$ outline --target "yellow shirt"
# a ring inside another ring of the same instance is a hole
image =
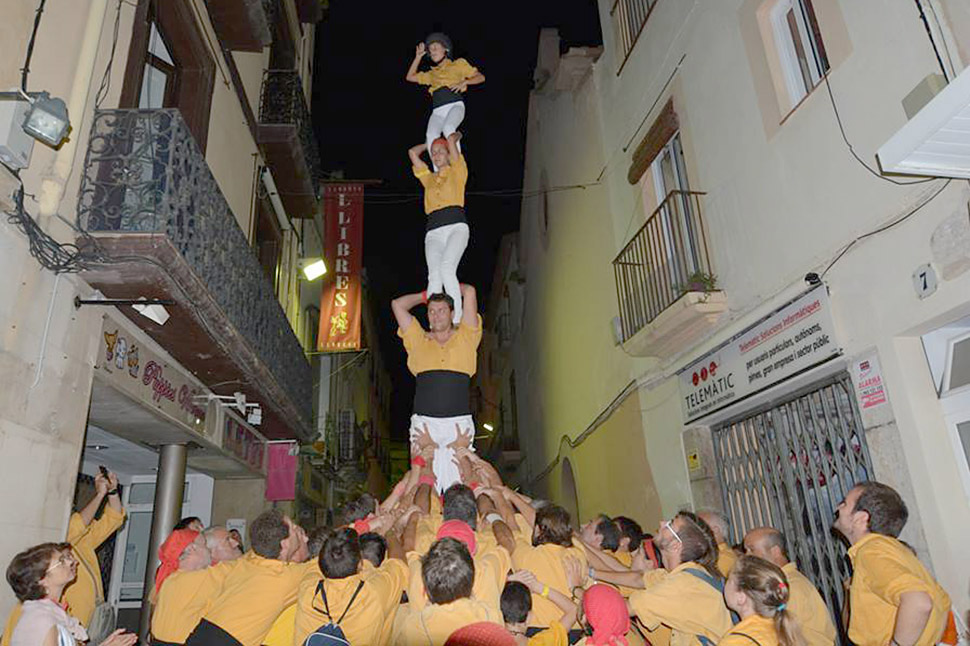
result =
[[[349,642],[354,645],[375,646],[386,642],[389,632],[383,629],[392,623],[406,582],[407,568],[403,560],[388,558],[377,568],[372,568],[343,579],[325,579],[325,590],[332,620],[336,621],[347,610],[340,626]],[[308,635],[331,620],[321,611],[324,607],[321,595],[317,594],[317,587],[323,576],[315,562],[313,569],[307,572],[300,583],[297,603],[295,639],[290,643],[294,646],[301,646]],[[348,611],[349,601],[362,580],[364,584]]]
[[[295,623],[297,608],[295,603],[287,607],[276,619],[263,641],[263,646],[292,646],[295,641]]]
[[[451,87],[464,80],[474,76],[480,72],[463,57],[456,60],[445,59],[427,71],[416,73],[417,83],[429,86],[429,93],[433,93],[437,90],[442,88]]]
[[[902,593],[912,591],[922,591],[930,596],[933,606],[925,627],[915,646],[929,646],[938,642],[944,630],[950,608],[950,599],[912,552],[895,538],[873,533],[867,535],[849,548],[848,553],[853,565],[853,575],[850,588],[850,619],[848,636],[857,646],[882,645],[889,643],[893,633],[896,616]]]
[[[801,628],[808,646],[833,646],[837,637],[836,629],[831,617],[829,610],[820,594],[812,582],[798,571],[794,563],[788,563],[781,569],[788,579],[790,597],[788,609]]]
[[[465,188],[468,176],[468,169],[463,155],[459,154],[457,159],[446,166],[441,167],[435,174],[426,167],[412,166],[413,175],[421,182],[425,190],[424,197],[424,205],[426,214],[430,214],[439,209],[450,206],[464,206],[465,198]]]
[[[477,550],[473,558],[475,566],[475,575],[471,598],[499,607],[501,594],[504,588],[508,572],[511,567],[511,558],[506,549],[497,545],[494,549]],[[411,611],[420,611],[429,604],[422,578],[420,556],[415,552],[410,552],[408,556],[409,574],[407,591]]]
[[[546,629],[529,638],[527,642],[527,646],[569,646],[568,635],[566,630],[559,621],[555,621]]]
[[[700,643],[695,635],[703,635],[715,643],[732,627],[731,618],[724,602],[722,593],[708,583],[685,570],[689,568],[704,571],[702,566],[693,562],[680,563],[673,571],[655,570],[645,573],[644,578],[645,589],[639,590],[629,597],[629,606],[649,630],[653,630],[662,624],[671,628],[670,646],[686,646]]]
[[[463,323],[459,324],[447,342],[442,345],[429,336],[413,316],[406,330],[398,330],[398,335],[403,341],[408,357],[408,368],[414,375],[431,370],[446,370],[465,373],[470,376],[475,375],[477,363],[477,349],[482,336],[482,317],[478,314],[476,327],[471,327]]]
[[[245,646],[259,646],[282,611],[296,600],[299,583],[310,567],[317,567],[315,562],[299,564],[264,558],[250,551],[236,560],[221,589],[203,616],[207,620],[223,629]]]
[[[165,579],[158,594],[151,621],[151,632],[155,639],[165,642],[182,644],[198,623],[221,588],[226,576],[234,562],[230,561],[200,570],[192,571],[176,571]]]
[[[730,546],[725,543],[718,543],[718,551],[717,567],[726,580],[729,575],[738,558],[738,556]]]
[[[778,646],[779,642],[773,619],[766,618],[755,614],[742,620],[718,641],[718,646],[755,646],[755,642],[760,646]]]
[[[566,577],[563,562],[564,557],[571,556],[578,559],[583,573],[587,572],[588,566],[585,550],[581,546],[574,544],[571,548],[553,544],[532,545],[530,537],[520,534],[517,538],[512,558],[513,570],[526,569],[533,573],[540,582],[558,591],[568,597],[572,596]],[[558,621],[562,615],[562,610],[548,599],[536,594],[532,594],[533,606],[533,626],[547,627]]]
[[[100,519],[94,520],[86,527],[79,513],[72,514],[69,523],[67,538],[72,545],[75,556],[79,560],[76,580],[65,589],[62,599],[69,607],[69,612],[87,626],[90,621],[98,598],[104,599],[103,586],[99,563],[95,550],[116,531],[120,528],[124,521],[125,512],[113,509],[110,505],[106,505]]]
[[[393,646],[443,646],[452,632],[468,624],[487,621],[505,626],[502,615],[498,607],[475,599],[463,598],[447,604],[430,604],[420,611],[411,611],[400,624],[392,640]]]
[[[421,555],[426,554],[436,539],[437,534],[443,521],[443,516],[433,513],[428,515],[422,515],[416,526],[415,545],[413,551]],[[491,527],[480,524],[475,531],[476,545],[476,553],[482,553],[497,548],[498,544]]]

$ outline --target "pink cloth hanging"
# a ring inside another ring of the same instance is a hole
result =
[[[298,460],[298,445],[294,443],[273,443],[268,445],[268,455],[266,489],[266,501],[294,500],[296,491],[296,479]]]

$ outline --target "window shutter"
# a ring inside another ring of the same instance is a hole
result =
[[[679,129],[679,121],[671,98],[666,104],[633,154],[632,161],[628,174],[629,184],[636,184],[664,146]]]

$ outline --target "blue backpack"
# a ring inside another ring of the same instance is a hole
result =
[[[364,585],[364,581],[360,581],[347,606],[335,623],[333,619],[329,607],[324,586],[324,579],[318,583],[313,600],[318,593],[322,598],[324,609],[313,606],[316,611],[326,615],[329,621],[319,627],[304,640],[304,646],[349,646],[350,643],[339,625],[346,615]]]
[[[687,568],[683,571],[687,572],[711,586],[723,594],[724,590],[724,580],[713,576],[705,571],[693,568]],[[714,642],[703,635],[696,635],[702,646],[714,646]],[[737,624],[739,620],[738,615],[733,611],[729,610],[733,624]],[[749,636],[742,633],[736,633],[750,638]]]

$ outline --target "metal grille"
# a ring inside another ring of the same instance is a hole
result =
[[[618,75],[622,69],[638,39],[652,11],[658,0],[614,0],[610,13],[613,24],[614,36],[616,40],[618,60]]]
[[[302,78],[296,70],[265,70],[261,93],[261,100],[259,120],[261,124],[291,125],[295,127],[300,142],[305,163],[316,188],[318,179],[323,178],[322,165],[319,149],[305,98]]]
[[[717,427],[713,431],[714,454],[725,510],[730,516],[737,541],[753,527],[772,526],[785,533],[789,556],[818,587],[841,631],[840,617],[844,599],[843,582],[850,572],[844,548],[830,530],[836,507],[853,485],[872,476],[872,466],[850,379],[844,372],[834,378],[815,384],[783,401]],[[842,643],[848,644],[846,636],[841,634]]]
[[[353,410],[342,410],[338,412],[337,434],[338,442],[338,461],[341,463],[354,462],[357,456],[356,438],[357,432],[355,421],[355,414]]]
[[[685,294],[689,291],[707,291],[711,285],[705,282],[712,273],[703,225],[700,198],[705,193],[684,191],[671,191],[613,261],[622,329],[623,341],[627,340]]]

